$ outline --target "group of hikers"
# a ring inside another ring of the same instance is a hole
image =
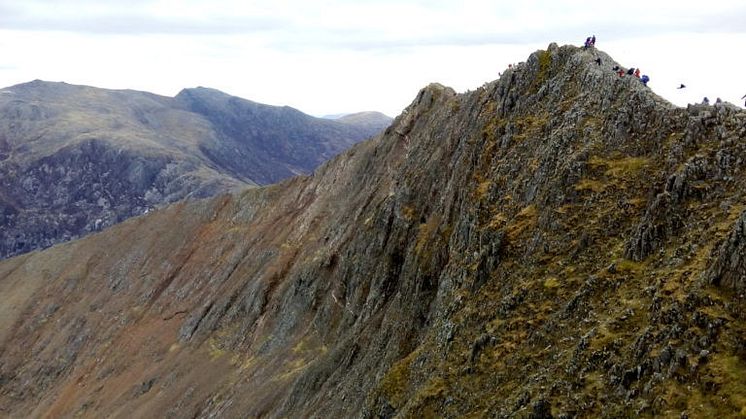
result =
[[[650,78],[646,75],[641,75],[640,68],[630,68],[626,70],[617,65],[611,69],[618,74],[620,78],[626,75],[633,76],[637,78],[646,86]],[[583,49],[586,50],[589,48],[594,48],[596,40],[595,34],[586,38]],[[602,61],[600,57],[596,57],[595,62],[600,66],[602,65]],[[682,82],[677,89],[683,89],[687,87]],[[705,97],[702,103],[709,104],[709,99]],[[746,95],[745,95],[740,99],[746,99]],[[744,105],[746,108],[746,101]]]
[[[625,71],[622,67],[616,66],[611,69],[619,75],[619,77],[624,77],[625,74],[631,76],[638,78],[646,86],[650,78],[646,75],[641,75],[640,68],[630,68]]]
[[[624,77],[626,73],[626,75],[633,76],[637,78],[646,86],[650,79],[648,75],[641,75],[640,68],[630,68],[626,71],[622,68],[617,65],[612,68],[620,77]],[[587,37],[584,45],[584,49],[593,48],[595,47],[596,38],[594,34],[593,36]],[[594,61],[600,66],[602,65],[602,61],[600,57],[597,57]]]

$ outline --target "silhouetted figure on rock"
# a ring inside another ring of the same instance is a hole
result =
[[[682,89],[687,87],[682,83],[679,87],[676,88],[678,89]]]

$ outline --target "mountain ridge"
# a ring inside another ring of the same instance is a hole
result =
[[[744,266],[741,248],[746,199],[739,185],[746,177],[741,164],[746,159],[744,112],[724,104],[677,108],[660,99],[633,77],[623,78],[593,62],[598,51],[552,45],[485,86],[462,95],[435,83],[425,88],[385,132],[338,155],[309,175],[206,201],[177,204],[121,224],[102,233],[39,253],[0,262],[0,287],[12,302],[0,316],[0,409],[42,415],[270,416],[348,417],[441,416],[612,417],[636,415],[734,416],[742,411],[745,401],[743,283],[735,279]]]

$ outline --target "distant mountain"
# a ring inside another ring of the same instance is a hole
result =
[[[362,112],[344,115],[336,119],[339,122],[355,126],[365,127],[371,130],[378,131],[382,130],[390,125],[393,120],[388,116],[382,113],[369,111],[370,112]]]
[[[217,90],[200,88],[182,90],[175,99],[182,108],[202,116],[209,121],[222,141],[218,143],[207,143],[200,146],[201,152],[239,178],[247,177],[258,184],[270,184],[296,174],[309,173],[320,164],[359,141],[374,135],[386,127],[391,120],[385,125],[373,124],[366,118],[349,121],[337,121],[312,117],[290,107],[277,107],[260,104],[228,95]]]
[[[315,118],[291,108],[262,105],[207,88],[185,89],[174,98],[127,90],[110,90],[38,80],[0,90],[0,258],[49,246],[113,224],[162,204],[189,197],[202,198],[233,190],[276,182],[295,174],[311,172],[316,166],[355,143],[375,134],[379,130],[366,123],[352,124]]]

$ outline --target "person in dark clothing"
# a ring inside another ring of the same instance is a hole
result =
[[[596,39],[595,34],[591,37],[590,44],[592,47],[596,47],[595,46]]]
[[[686,87],[683,83],[676,89],[681,89],[686,88]]]
[[[584,45],[584,49],[586,49],[590,47],[591,45],[591,37],[587,37],[585,42]]]
[[[640,80],[646,87],[649,80],[649,77],[646,75],[642,75],[642,78],[641,76]]]
[[[597,57],[594,61],[598,64],[596,65],[600,65],[598,66],[602,65],[602,61],[600,57]]]
[[[706,97],[704,97],[702,103],[706,105],[709,105],[709,99]]]
[[[631,68],[627,70],[627,75],[633,75],[635,70],[635,68]]]

